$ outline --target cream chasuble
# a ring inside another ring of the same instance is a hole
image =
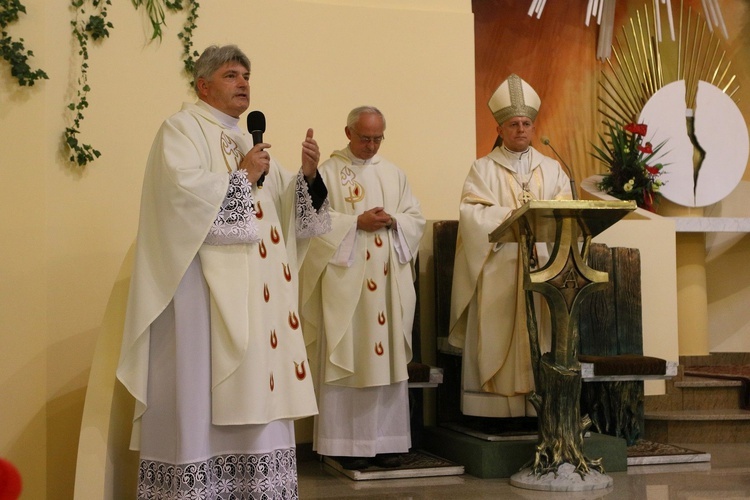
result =
[[[258,241],[240,244],[209,245],[204,242],[226,197],[230,176],[251,146],[250,135],[222,124],[200,100],[197,104],[185,104],[182,110],[165,121],[154,142],[145,174],[138,237],[120,360],[117,376],[136,399],[136,418],[133,442],[137,443],[137,424],[147,405],[150,325],[170,303],[180,282],[193,259],[198,254],[210,295],[211,387],[212,423],[218,425],[267,423],[279,419],[292,419],[316,414],[317,410],[298,311],[296,207],[299,195],[297,177],[285,171],[273,160],[262,191],[252,187]]]
[[[487,156],[474,162],[464,184],[460,205],[460,214],[452,292],[450,344],[463,349],[462,412],[468,415],[503,417],[523,416],[527,414],[526,395],[534,389],[529,345],[518,244],[490,244],[487,236],[502,223],[512,211],[531,199],[571,199],[569,180],[558,163],[532,148],[520,158],[498,146]],[[546,245],[537,245],[541,257],[546,256]],[[540,335],[549,337],[549,332],[540,331]]]
[[[319,169],[328,189],[332,212],[332,231],[311,240],[302,273],[302,299],[306,336],[311,360],[318,358],[316,339],[325,334],[327,348],[320,369],[325,378],[316,382],[359,388],[386,385],[409,379],[406,367],[412,356],[411,336],[416,298],[414,287],[414,264],[425,223],[418,203],[411,192],[404,174],[399,168],[377,155],[367,164],[357,163],[348,150],[336,151]],[[357,216],[374,207],[382,207],[395,218],[397,229],[369,232],[356,230]]]

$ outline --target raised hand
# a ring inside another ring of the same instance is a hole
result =
[[[302,168],[304,176],[308,182],[312,182],[316,178],[320,155],[319,146],[313,137],[313,129],[309,127],[304,141],[302,144]]]

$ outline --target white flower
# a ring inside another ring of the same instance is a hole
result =
[[[633,189],[635,181],[634,178],[631,178],[624,186],[623,188],[625,192],[629,192]]]

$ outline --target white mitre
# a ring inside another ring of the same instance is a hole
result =
[[[539,96],[533,88],[516,74],[511,74],[495,91],[488,102],[488,105],[497,123],[501,124],[508,119],[517,116],[524,116],[529,118],[534,121],[541,103]]]

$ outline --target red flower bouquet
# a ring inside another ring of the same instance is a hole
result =
[[[654,146],[649,142],[644,141],[648,128],[646,124],[638,124],[630,123],[623,127],[619,124],[607,123],[608,131],[606,138],[600,135],[601,147],[593,145],[595,152],[590,153],[607,167],[607,171],[598,185],[599,189],[610,195],[622,200],[634,200],[639,207],[654,211],[659,198],[659,189],[665,183],[657,178],[662,174],[663,164],[654,162],[656,156],[665,143]]]

